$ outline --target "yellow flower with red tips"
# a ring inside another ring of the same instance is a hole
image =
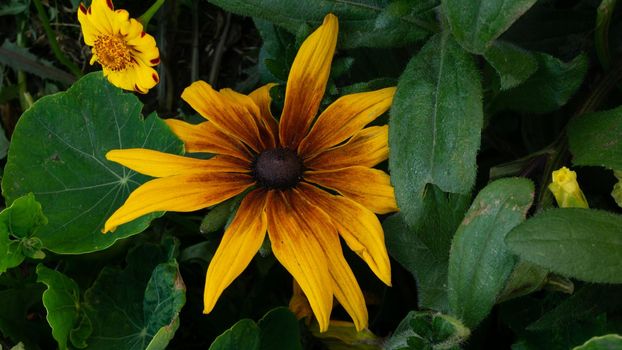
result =
[[[204,312],[209,313],[225,288],[247,267],[268,234],[275,257],[292,275],[306,296],[322,331],[327,330],[334,296],[345,309],[359,330],[367,327],[368,315],[362,292],[352,271],[344,258],[339,237],[368,264],[372,271],[388,286],[391,282],[390,264],[385,245],[383,231],[376,213],[383,214],[398,210],[388,174],[372,167],[388,158],[388,126],[365,126],[389,109],[396,88],[391,88],[342,96],[315,118],[324,93],[337,40],[338,19],[329,13],[321,26],[304,41],[293,63],[286,87],[284,107],[279,122],[270,113],[270,83],[246,96],[228,89],[216,91],[207,83],[200,81],[185,89],[181,97],[208,121],[195,125],[176,120],[167,120],[168,124],[184,143],[187,151],[213,153],[213,157],[207,160],[168,154],[146,149],[111,150],[105,157],[136,171],[156,178],[138,187],[104,225],[104,233],[148,213],[159,211],[187,212],[209,207],[250,189],[242,201],[233,220],[226,230],[207,272],[204,295]]]
[[[103,73],[113,85],[126,90],[132,90],[142,93],[146,93],[159,82],[159,76],[153,67],[160,62],[159,51],[152,36],[144,32],[142,24],[135,19],[131,18],[126,10],[115,10],[111,0],[93,0],[91,5],[88,9],[81,3],[79,7],[78,18],[80,22],[85,43],[92,47],[92,57],[90,63],[98,62],[102,65]]]

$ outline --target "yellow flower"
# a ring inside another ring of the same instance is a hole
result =
[[[133,90],[141,93],[145,93],[159,82],[159,77],[157,73],[152,67],[160,63],[159,51],[152,36],[144,32],[142,24],[135,19],[131,18],[126,10],[115,10],[111,0],[93,0],[91,5],[88,9],[81,3],[79,7],[78,16],[84,38],[85,43],[92,47],[91,65],[96,61],[102,65],[103,73],[113,85],[126,90]]]
[[[358,330],[367,327],[368,315],[363,295],[352,271],[344,258],[339,236],[361,257],[384,283],[390,286],[391,272],[382,228],[375,213],[385,214],[397,210],[389,175],[372,167],[388,158],[388,126],[365,126],[389,109],[396,88],[390,88],[344,96],[335,101],[315,119],[326,85],[337,40],[338,20],[329,13],[320,27],[304,41],[294,61],[287,83],[283,111],[278,123],[270,113],[270,83],[246,96],[227,89],[216,91],[204,81],[194,82],[181,96],[208,121],[195,125],[176,120],[167,120],[168,125],[184,142],[186,151],[217,154],[208,160],[173,155],[145,149],[112,150],[105,157],[138,172],[155,177],[132,192],[127,200],[105,223],[104,233],[150,212],[163,211],[187,212],[209,207],[252,188],[242,201],[234,219],[228,227],[208,268],[204,294],[204,312],[209,313],[225,288],[246,268],[268,234],[275,257],[293,276],[308,299],[322,331],[327,330],[334,296],[351,316]]]
[[[552,182],[548,187],[553,194],[560,208],[576,207],[577,208],[588,208],[588,204],[586,199],[578,184],[577,180],[576,173],[563,166],[562,168],[552,172]]]

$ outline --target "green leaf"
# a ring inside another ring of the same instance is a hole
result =
[[[35,247],[37,238],[30,238],[35,232],[39,228],[47,223],[47,219],[43,214],[41,206],[35,199],[33,194],[30,193],[15,200],[11,206],[0,212],[0,273],[4,272],[8,269],[19,265],[23,260],[25,255],[36,258],[38,251],[42,254],[41,247]]]
[[[622,106],[615,109],[587,114],[573,119],[568,126],[568,137],[570,149],[573,156],[573,164],[587,166],[602,166],[611,169],[622,169],[622,141],[620,137],[622,134]]]
[[[511,251],[517,254],[522,258],[547,268],[554,272],[589,282],[604,283],[622,283],[622,216],[603,211],[577,208],[555,208],[539,213],[515,228],[507,235],[506,242]]]
[[[435,30],[433,6],[429,5],[432,1],[417,0],[409,13],[401,17],[390,26],[376,25],[377,18],[384,10],[386,1],[379,2],[372,0],[358,0],[343,2],[335,2],[315,0],[302,2],[275,0],[210,0],[210,2],[228,11],[245,16],[250,16],[270,21],[275,24],[283,27],[292,33],[297,33],[300,27],[309,26],[314,28],[320,25],[325,15],[329,13],[335,14],[339,19],[339,47],[344,48],[367,47],[389,47],[402,46],[419,41]]]
[[[573,350],[622,350],[622,336],[615,334],[609,334],[592,338],[582,345],[577,347],[573,348]]]
[[[287,307],[278,307],[268,312],[258,323],[260,330],[261,343],[260,350],[286,349],[291,350],[302,350],[298,321],[292,312]]]
[[[460,349],[459,344],[468,338],[470,331],[458,320],[450,316],[439,313],[432,313],[415,311],[411,311],[407,315],[400,323],[389,339],[385,344],[383,348],[387,350],[402,350],[417,349],[428,350],[439,349],[456,350]]]
[[[415,276],[417,282],[417,296],[419,308],[448,312],[449,308],[447,297],[447,271],[452,237],[463,218],[470,203],[470,196],[444,193],[434,186],[430,184],[425,197],[425,214],[420,224],[415,227],[409,227],[404,221],[401,214],[396,214],[384,220],[383,226],[387,248],[391,256]]]
[[[486,51],[493,41],[501,35],[505,31],[537,1],[535,0],[472,0],[468,1],[458,0],[441,0],[442,8],[448,19],[452,33],[460,44],[467,50],[473,53],[482,54]]]
[[[49,220],[48,224],[37,232],[36,236],[41,239],[46,248],[57,253],[82,253],[105,249],[119,239],[139,233],[147,227],[150,221],[162,213],[149,214],[119,227],[115,232],[102,235],[101,230],[105,221],[125,200],[131,191],[146,181],[147,177],[105,159],[105,154],[112,149],[141,147],[173,153],[180,153],[183,146],[162,120],[154,116],[143,120],[140,114],[142,105],[134,94],[126,93],[108,83],[99,71],[82,78],[66,92],[43,97],[22,115],[13,134],[2,184],[3,191],[9,203],[24,194],[31,192],[35,194]]]
[[[517,263],[508,279],[503,291],[498,296],[497,301],[500,302],[526,295],[541,289],[546,284],[549,271],[539,266],[529,262],[521,260]]]
[[[78,285],[70,278],[57,271],[48,268],[39,263],[36,270],[38,276],[37,281],[45,284],[48,288],[43,294],[42,300],[47,312],[46,318],[52,329],[52,334],[58,345],[61,350],[68,349],[67,345],[71,330],[79,319],[80,307],[80,291]]]
[[[484,52],[484,57],[496,71],[500,78],[500,90],[506,90],[519,85],[528,79],[538,68],[538,63],[534,55],[528,51],[522,49],[509,43],[501,41],[496,41]]]
[[[252,320],[244,319],[239,321],[232,327],[216,338],[209,348],[209,350],[236,350],[241,349],[256,350],[260,350],[260,329]]]
[[[608,312],[613,314],[619,312],[622,307],[622,299],[618,297],[622,291],[622,286],[616,285],[605,286],[601,285],[586,285],[564,300],[525,328],[530,331],[554,330],[565,329],[572,323],[596,319],[600,315]]]
[[[92,333],[88,341],[88,349],[128,349],[135,350],[148,348],[152,350],[165,349],[168,342],[172,337],[179,324],[179,313],[185,302],[185,287],[178,270],[177,262],[172,258],[174,247],[161,247],[151,244],[146,244],[137,247],[128,253],[126,269],[121,269],[108,267],[104,268],[91,288],[87,290],[84,297],[87,314],[92,323]]]
[[[389,129],[389,143],[391,152],[389,161],[397,202],[407,224],[414,226],[423,212],[423,200],[427,184],[436,184],[442,191],[456,193],[469,193],[474,184],[476,172],[476,157],[480,142],[480,134],[483,122],[482,95],[479,73],[471,57],[446,33],[434,36],[409,63],[399,81],[390,114]]]
[[[586,56],[582,54],[576,57],[572,61],[565,63],[555,57],[542,53],[533,53],[538,63],[538,70],[534,73],[523,83],[514,88],[501,92],[492,102],[492,109],[496,111],[509,109],[521,112],[536,113],[547,113],[555,110],[566,104],[582,84],[588,68],[588,61]]]
[[[448,277],[448,292],[449,302],[453,313],[469,327],[473,328],[487,316],[497,299],[515,265],[515,257],[506,249],[504,239],[507,233],[525,219],[526,213],[533,201],[534,189],[532,182],[523,178],[507,178],[494,181],[481,190],[475,199],[453,239],[449,260]]]

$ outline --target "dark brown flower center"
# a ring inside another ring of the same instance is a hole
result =
[[[302,161],[294,151],[287,148],[274,148],[262,152],[255,158],[253,173],[256,181],[263,187],[274,189],[285,189],[294,187],[301,179],[303,171],[303,165]]]

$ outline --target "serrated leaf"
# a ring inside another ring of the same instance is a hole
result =
[[[605,283],[622,283],[622,217],[608,212],[590,209],[572,208],[555,208],[539,213],[515,228],[507,235],[506,242],[510,250],[524,259],[549,269],[554,272],[567,276],[590,282]]]
[[[567,103],[581,85],[586,74],[588,66],[588,61],[586,56],[582,54],[567,63],[547,54],[541,53],[534,53],[539,68],[523,83],[514,88],[501,92],[492,102],[492,109],[496,111],[509,109],[516,111],[532,113],[546,113],[554,111]]]
[[[448,312],[449,308],[447,297],[447,272],[451,242],[452,238],[464,215],[470,203],[470,196],[444,193],[434,186],[429,186],[425,199],[425,214],[420,224],[415,227],[408,227],[399,213],[384,220],[383,226],[387,248],[391,256],[415,276],[417,283],[417,295],[419,308]]]
[[[260,350],[260,329],[252,320],[244,319],[239,321],[232,327],[216,338],[209,348],[209,350],[236,350],[241,349],[256,350]]]
[[[142,105],[134,95],[125,93],[108,83],[99,71],[83,77],[66,92],[43,97],[22,115],[13,134],[2,184],[3,192],[9,203],[25,193],[34,192],[48,218],[48,224],[37,232],[37,237],[41,239],[46,248],[57,253],[84,253],[107,248],[117,240],[139,233],[145,229],[153,218],[158,217],[161,213],[149,214],[118,228],[114,233],[102,234],[101,230],[107,217],[123,203],[131,191],[149,179],[145,176],[105,159],[105,154],[112,149],[141,147],[173,153],[180,153],[183,145],[170,131],[164,122],[155,116],[143,120],[140,114]]]
[[[592,338],[582,345],[576,347],[572,350],[622,350],[622,337],[618,334],[609,334]]]
[[[458,0],[441,0],[442,8],[449,22],[452,33],[460,44],[467,50],[473,53],[480,54],[484,53],[495,39],[499,37],[505,31],[537,1],[535,0],[472,0],[468,1]]]
[[[468,338],[470,331],[458,320],[450,316],[439,313],[434,313],[415,311],[411,311],[407,315],[400,323],[392,335],[384,345],[383,349],[392,350],[426,349],[427,350],[439,349],[456,350],[460,349],[459,344]]]
[[[409,63],[399,81],[390,114],[389,129],[389,143],[391,151],[389,164],[398,205],[408,225],[414,226],[423,212],[423,200],[427,184],[436,184],[442,191],[456,193],[469,193],[474,183],[476,172],[476,156],[480,142],[480,134],[483,122],[482,95],[479,73],[470,55],[463,50],[447,33],[441,33],[432,38]]]
[[[538,68],[538,64],[534,55],[528,51],[522,49],[509,43],[501,41],[495,41],[484,53],[484,57],[497,72],[500,79],[500,90],[506,90],[515,87],[528,79]]]
[[[68,341],[70,333],[78,321],[80,316],[80,291],[78,286],[75,281],[59,272],[48,268],[39,263],[36,270],[38,276],[37,281],[45,284],[48,288],[43,294],[42,300],[47,312],[46,318],[52,330],[52,334],[58,345],[61,350],[67,349]]]
[[[298,321],[292,312],[288,308],[282,307],[278,307],[268,312],[258,323],[260,331],[261,345],[258,349],[262,350],[283,349],[294,350],[302,350]]]
[[[154,350],[165,349],[179,324],[179,313],[185,302],[185,287],[178,270],[177,262],[172,258],[171,247],[161,247],[150,244],[146,244],[137,247],[128,253],[126,269],[121,269],[108,267],[104,268],[93,286],[86,291],[84,301],[88,316],[92,323],[92,333],[88,340],[88,349],[96,349],[141,350],[147,348]]]
[[[332,13],[339,18],[339,47],[344,48],[367,47],[389,47],[402,46],[416,42],[425,38],[428,34],[436,29],[431,23],[434,18],[434,12],[428,7],[423,7],[421,13],[411,13],[407,16],[401,17],[397,23],[386,28],[376,28],[376,19],[386,5],[385,1],[380,2],[372,0],[358,0],[343,2],[330,2],[317,0],[301,2],[274,0],[210,0],[210,2],[226,10],[237,14],[259,18],[270,21],[286,29],[292,33],[297,33],[301,26],[317,27],[322,21],[326,14]]]
[[[534,195],[534,188],[532,182],[523,178],[508,178],[494,181],[479,192],[456,233],[453,239],[449,260],[448,277],[448,292],[449,302],[454,315],[463,321],[468,327],[473,328],[487,316],[503,288],[515,265],[515,257],[506,249],[504,239],[507,233],[525,219],[526,213],[532,203]]]
[[[597,112],[584,115],[575,118],[568,124],[568,139],[571,152],[573,156],[573,164],[587,166],[602,166],[611,169],[622,169],[622,140],[620,136],[622,135],[622,106],[611,110]]]

